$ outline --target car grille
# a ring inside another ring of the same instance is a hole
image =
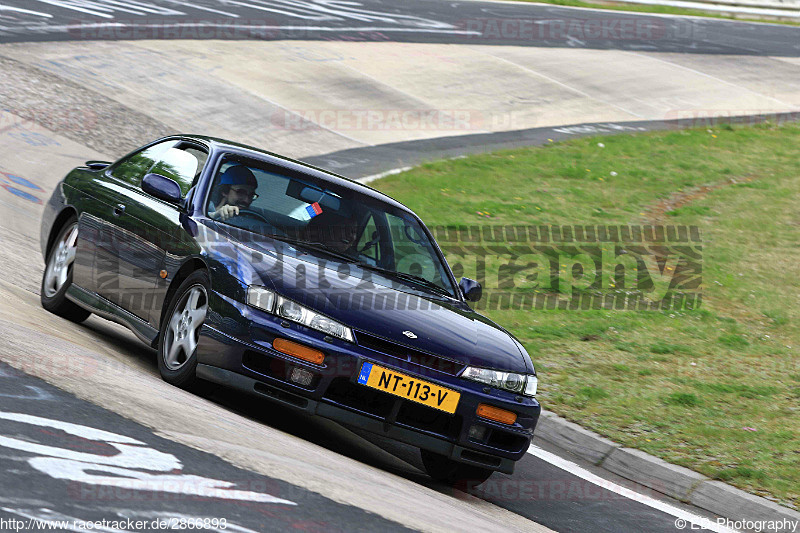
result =
[[[360,411],[381,418],[386,418],[389,414],[396,400],[389,395],[380,391],[365,387],[355,385],[347,378],[337,378],[332,381],[325,394],[325,398],[345,407]]]
[[[361,331],[356,331],[356,339],[359,345],[405,361],[451,375],[458,375],[467,366],[462,363],[425,352],[372,335]]]

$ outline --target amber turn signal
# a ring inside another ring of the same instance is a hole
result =
[[[319,365],[324,361],[325,355],[323,352],[310,348],[298,343],[281,338],[276,338],[273,342],[273,348],[278,351],[296,358]]]
[[[484,418],[512,426],[517,420],[517,414],[510,411],[485,404],[479,404],[479,405],[476,411],[477,415]]]

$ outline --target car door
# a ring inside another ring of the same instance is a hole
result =
[[[165,255],[173,234],[172,230],[179,226],[180,207],[157,199],[141,190],[141,180],[148,173],[155,172],[176,180],[185,195],[193,185],[206,159],[206,153],[202,147],[179,140],[170,140],[147,147],[110,168],[103,183],[95,192],[104,207],[99,214],[102,237],[95,249],[95,290],[100,295],[157,328],[159,316],[153,316],[154,291],[164,264]]]

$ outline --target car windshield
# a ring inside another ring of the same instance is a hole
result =
[[[444,263],[419,219],[409,212],[368,195],[295,171],[260,161],[233,155],[224,157],[214,179],[207,209],[208,217],[233,226],[295,244],[311,251],[355,264],[405,284],[454,297],[455,292]]]

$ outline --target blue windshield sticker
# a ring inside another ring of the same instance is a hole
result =
[[[322,213],[322,210],[319,204],[320,203],[315,202],[314,203],[306,207],[306,211],[311,219],[318,215]]]
[[[323,212],[322,208],[319,203],[315,202],[313,203],[297,207],[290,212],[288,216],[296,220],[305,221],[309,221]]]

